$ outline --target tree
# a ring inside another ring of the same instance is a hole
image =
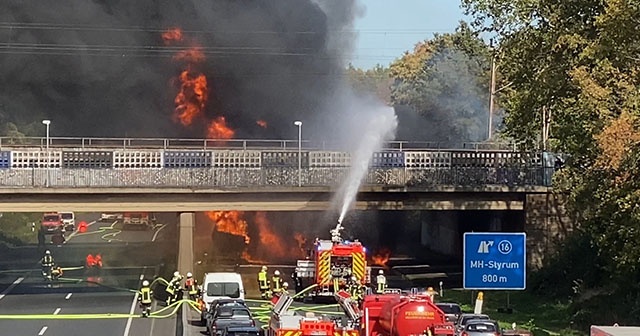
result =
[[[596,253],[604,274],[586,290],[590,294],[583,296],[580,290],[574,300],[578,316],[586,323],[638,323],[636,311],[640,311],[640,254],[636,246],[640,238],[640,185],[635,177],[640,171],[640,136],[638,120],[640,108],[640,35],[639,31],[640,3],[629,0],[463,0],[463,6],[474,18],[473,24],[477,31],[489,32],[498,36],[503,79],[513,84],[499,94],[507,114],[506,131],[510,136],[526,142],[533,147],[538,145],[543,109],[552,113],[550,141],[551,148],[571,155],[567,168],[555,176],[555,190],[569,195],[569,205],[577,224],[577,234],[586,236]],[[578,280],[567,277],[565,281]]]
[[[421,140],[445,142],[450,145],[466,141],[480,141],[486,139],[488,114],[490,55],[488,47],[466,23],[461,22],[455,33],[449,34],[435,35],[433,39],[423,41],[417,44],[412,52],[407,52],[391,65],[391,74],[395,80],[392,89],[392,101],[397,110],[414,117],[412,122],[415,126],[415,133],[422,136]],[[421,122],[417,122],[415,116],[419,116]]]
[[[378,64],[371,69],[364,70],[359,68],[355,68],[351,63],[347,69],[348,79],[352,86],[357,92],[373,94],[379,98],[382,101],[386,103],[390,103],[392,78],[391,79],[389,68]]]

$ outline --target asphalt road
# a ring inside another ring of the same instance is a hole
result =
[[[169,222],[176,217],[167,215],[166,220],[151,231],[121,231],[117,223],[95,221],[99,215],[77,215],[76,221],[84,220],[90,223],[87,233],[68,233],[66,243],[60,246],[48,245],[56,261],[65,271],[60,281],[49,286],[42,278],[38,264],[42,251],[36,245],[0,251],[0,335],[36,335],[41,336],[62,335],[66,336],[75,335],[158,335],[162,336],[175,335],[176,315],[165,318],[140,318],[135,293],[140,284],[142,277],[152,279],[163,272],[163,267],[173,268],[169,261],[175,258],[175,250],[167,247],[175,245],[175,222]],[[98,273],[82,268],[87,253],[102,253],[104,268]],[[162,305],[154,304],[152,311],[163,309]],[[163,287],[159,286],[158,291],[162,294]]]

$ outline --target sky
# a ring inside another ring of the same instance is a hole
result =
[[[366,69],[371,68],[377,64],[387,65],[407,51],[412,50],[415,44],[421,41],[432,37],[433,33],[442,33],[453,32],[457,26],[459,21],[465,19],[463,11],[460,7],[460,0],[360,0],[365,9],[363,13],[355,22],[355,30],[359,33],[351,63],[355,66]]]

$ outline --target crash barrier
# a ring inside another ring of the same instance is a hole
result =
[[[0,185],[22,187],[33,186],[86,187],[210,187],[278,186],[332,186],[344,179],[349,172],[352,156],[347,152],[303,151],[298,161],[298,151],[221,150],[199,151],[124,149],[109,151],[87,151],[66,149],[61,150],[20,149],[0,153]],[[504,151],[477,151],[449,150],[445,151],[387,151],[375,153],[363,183],[367,185],[396,186],[464,185],[469,186],[495,185],[516,186],[549,186],[556,168],[556,156],[550,153],[541,154]]]

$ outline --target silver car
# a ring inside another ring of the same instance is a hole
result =
[[[469,320],[466,325],[460,334],[460,336],[502,336],[502,332],[497,322],[492,320]]]

